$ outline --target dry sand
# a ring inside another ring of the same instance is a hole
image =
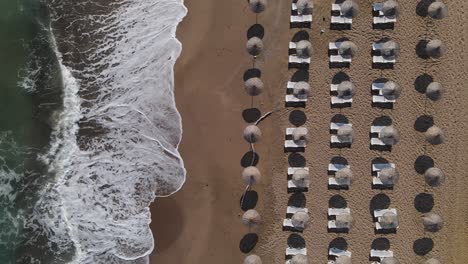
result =
[[[311,224],[304,234],[312,264],[326,263],[328,243],[339,236],[346,238],[353,255],[353,263],[367,263],[371,243],[375,238],[386,237],[391,241],[391,248],[402,263],[421,263],[425,258],[438,257],[443,263],[468,264],[468,216],[466,182],[468,133],[461,134],[461,128],[467,128],[466,98],[467,66],[461,54],[467,32],[466,5],[463,0],[449,1],[450,17],[439,22],[417,16],[415,12],[417,0],[400,1],[402,13],[394,30],[372,30],[371,1],[360,1],[361,13],[353,22],[353,29],[345,31],[329,30],[330,1],[315,1],[314,22],[309,32],[314,49],[310,71],[312,94],[305,110],[308,118],[306,125],[311,135],[305,155],[314,182],[305,196],[312,219]],[[180,192],[168,198],[158,199],[151,210],[154,214],[152,226],[156,239],[156,248],[151,258],[153,263],[242,263],[244,256],[239,250],[239,241],[248,231],[240,222],[239,200],[244,187],[240,179],[240,159],[249,148],[240,135],[246,124],[241,117],[242,110],[251,107],[251,99],[244,93],[242,75],[253,64],[245,51],[246,31],[255,21],[255,17],[248,9],[245,1],[186,0],[189,14],[179,26],[178,37],[183,44],[183,52],[176,65],[176,102],[183,119],[184,136],[180,148],[187,170],[187,182]],[[276,112],[260,124],[264,135],[262,142],[256,146],[260,159],[259,165],[264,175],[264,182],[253,188],[260,194],[257,207],[264,219],[264,225],[257,231],[260,239],[254,251],[268,264],[284,263],[284,253],[289,232],[282,232],[281,227],[289,196],[286,191],[286,171],[289,157],[283,151],[284,128],[292,126],[287,119],[293,108],[285,108],[283,104],[286,83],[294,71],[287,69],[288,42],[299,29],[289,29],[290,1],[270,1],[268,10],[260,15],[258,22],[265,27],[265,50],[255,66],[262,69],[262,78],[266,84],[266,91],[254,99],[254,105],[264,113],[271,110]],[[400,227],[397,234],[375,235],[368,205],[373,196],[382,192],[371,188],[370,164],[372,159],[381,156],[396,164],[401,174],[400,182],[394,190],[381,191],[391,197],[391,207],[397,208],[400,218]],[[327,43],[341,37],[348,37],[361,48],[349,69],[343,69],[351,78],[357,89],[352,108],[330,109],[329,85],[332,78],[340,69],[328,69]],[[389,116],[402,135],[401,141],[390,153],[369,150],[369,131],[372,121],[379,116]],[[326,232],[328,199],[337,193],[346,198],[356,221],[350,234],[339,235]],[[401,53],[394,70],[372,70],[370,51],[372,43],[383,36],[391,37],[401,43]],[[381,76],[392,79],[402,85],[403,93],[392,111],[371,107],[370,83]],[[327,190],[327,166],[331,158],[340,154],[347,159],[355,176],[352,187],[345,191]],[[426,191],[434,196],[435,204],[432,211],[442,215],[445,221],[445,228],[436,234],[425,233],[422,227],[421,215],[412,204],[416,195]],[[330,149],[328,126],[331,118],[338,113],[346,115],[355,129],[355,141],[350,149]],[[436,165],[446,172],[447,180],[443,186],[435,189],[426,187],[422,176],[415,171],[414,164],[417,157],[424,154],[432,157]],[[448,54],[441,59],[427,64],[415,54],[415,46],[425,35],[443,40],[448,47]],[[437,146],[426,145],[422,134],[414,129],[415,120],[424,114],[433,116],[436,124],[444,129],[447,143]],[[414,89],[415,78],[426,72],[443,84],[445,91],[444,98],[438,102],[431,102]],[[425,256],[417,256],[413,251],[413,242],[425,236],[434,240],[434,249]],[[319,34],[322,27],[326,29],[326,34]]]

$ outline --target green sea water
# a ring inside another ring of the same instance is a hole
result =
[[[37,194],[47,182],[50,177],[47,172],[47,168],[41,163],[39,157],[47,151],[54,112],[60,109],[60,82],[58,76],[57,61],[50,45],[46,4],[39,0],[0,0],[0,7],[0,263],[23,263],[21,259],[23,250],[34,250],[34,235],[31,229],[25,226],[32,213],[32,209],[37,198]]]

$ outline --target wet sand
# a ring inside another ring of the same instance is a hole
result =
[[[336,237],[345,237],[353,256],[353,263],[368,263],[370,246],[374,239],[384,237],[389,239],[391,248],[402,263],[421,263],[429,257],[436,257],[444,263],[467,264],[468,216],[466,182],[468,135],[459,135],[463,128],[467,128],[467,112],[463,103],[468,97],[465,87],[467,66],[461,53],[466,35],[459,26],[468,22],[462,11],[467,5],[462,1],[449,1],[450,17],[439,22],[416,16],[416,0],[400,1],[401,15],[394,30],[372,30],[371,2],[360,1],[361,14],[353,20],[353,30],[339,31],[329,29],[330,5],[328,1],[315,1],[314,20],[311,30],[307,30],[314,48],[310,70],[311,96],[304,111],[307,115],[307,127],[311,136],[304,155],[311,172],[312,184],[306,195],[308,208],[311,215],[311,224],[303,234],[312,263],[326,263],[329,243]],[[177,106],[182,116],[184,133],[180,148],[187,170],[187,182],[181,191],[170,197],[158,199],[152,207],[153,217],[152,227],[156,241],[156,248],[151,257],[152,263],[242,263],[245,254],[239,252],[239,241],[249,230],[241,225],[239,203],[244,187],[240,179],[241,167],[240,160],[249,147],[242,139],[242,131],[246,125],[241,115],[243,110],[251,107],[251,98],[244,93],[242,75],[253,64],[245,51],[246,31],[256,20],[244,1],[223,1],[222,5],[213,0],[197,1],[189,0],[185,4],[190,12],[178,28],[178,39],[183,43],[183,52],[176,65],[175,85]],[[259,166],[263,174],[263,182],[253,188],[260,195],[256,209],[263,215],[264,223],[257,232],[260,238],[254,252],[262,257],[264,263],[283,263],[287,238],[291,233],[280,230],[289,197],[286,188],[286,172],[288,165],[288,155],[283,152],[284,129],[291,126],[287,117],[293,109],[283,106],[286,83],[295,70],[287,70],[288,42],[298,30],[288,28],[290,1],[270,2],[267,11],[261,14],[258,21],[265,27],[265,51],[255,64],[262,70],[262,78],[265,83],[265,92],[254,99],[253,104],[264,113],[274,110],[273,114],[260,124],[264,136],[256,148],[260,156]],[[371,198],[380,193],[388,194],[392,207],[398,210],[400,226],[396,234],[375,235],[369,207]],[[369,149],[369,130],[374,118],[387,115],[401,134],[401,142],[390,152],[382,152]],[[356,221],[351,233],[339,235],[326,232],[328,200],[335,194],[343,195]],[[403,86],[403,94],[392,109],[380,109],[371,106],[370,83],[380,77],[390,78]],[[371,44],[383,37],[389,37],[401,43],[401,53],[393,70],[371,69]],[[401,175],[399,184],[392,190],[379,191],[371,188],[371,160],[382,157],[396,164]],[[334,75],[341,71],[349,75],[357,89],[351,108],[335,109],[330,108],[329,84]],[[360,49],[349,69],[329,69],[327,51],[328,43],[342,37],[349,37]],[[340,155],[347,159],[353,171],[354,180],[350,190],[335,191],[327,188],[327,166],[331,158]],[[355,129],[355,140],[351,148],[341,150],[329,147],[329,121],[337,113],[345,114]],[[425,192],[433,195],[435,203],[432,211],[443,216],[445,225],[441,232],[432,234],[423,231],[420,212],[414,208],[414,200],[417,195]],[[443,169],[448,179],[442,187],[432,188],[426,186],[422,175],[415,171],[415,160],[423,154],[432,157],[436,166]],[[427,62],[416,55],[415,46],[425,36],[442,39],[448,47],[447,55],[439,60]],[[425,143],[423,134],[415,130],[415,121],[422,115],[432,116],[436,125],[444,129],[446,140],[444,145],[430,146]],[[444,85],[445,94],[441,101],[431,102],[415,89],[415,78],[425,72]],[[413,242],[426,236],[434,241],[433,250],[424,256],[417,256],[413,250]],[[325,34],[320,34],[321,27],[326,29]]]

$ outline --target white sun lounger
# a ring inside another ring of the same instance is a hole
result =
[[[287,249],[286,247],[286,254],[287,256],[302,255],[307,255],[307,249],[305,248],[292,248],[288,247]]]
[[[288,206],[287,209],[287,214],[294,214],[298,212],[303,212],[308,213],[308,209],[306,208],[302,208],[298,207]]]
[[[386,126],[371,126],[371,133],[380,133],[385,127]]]
[[[329,58],[331,63],[351,63],[352,61],[352,59],[350,58],[346,58],[340,55],[331,55]]]
[[[290,22],[293,23],[301,23],[312,22],[312,20],[313,18],[311,14],[307,15],[292,15],[290,18]]]
[[[297,43],[293,42],[289,42],[289,49],[296,49]]]
[[[286,128],[286,135],[292,135],[294,131],[295,130],[298,128]],[[308,131],[307,127],[306,130]]]
[[[293,180],[288,180],[288,189],[303,188],[308,188],[310,184],[310,181],[306,180],[305,182],[304,180],[305,186],[297,186],[294,182]]]
[[[335,92],[338,91],[338,86],[340,85],[336,84],[331,84],[330,86],[330,90],[331,92]]]
[[[380,50],[382,49],[383,45],[383,43],[373,43],[372,46],[373,51]]]
[[[349,165],[341,164],[329,164],[328,167],[328,171],[333,171],[335,172],[341,169],[346,168],[350,168],[350,166]]]
[[[335,105],[338,104],[347,104],[352,103],[353,99],[351,96],[343,98],[338,97],[336,96],[332,96],[331,99],[331,104]]]
[[[296,96],[289,94],[285,96],[285,102],[288,103],[303,103],[307,102],[307,98],[297,98]]]
[[[345,125],[353,126],[351,125],[353,124],[343,123],[336,123],[332,122],[330,125],[330,129],[333,130],[337,130],[341,127]]]
[[[297,82],[293,82],[289,81],[287,83],[287,89],[293,89],[295,85]]]
[[[342,42],[329,42],[329,50],[338,50]]]
[[[329,177],[328,181],[328,185],[335,186],[339,186],[338,182],[336,181],[335,177]]]
[[[341,5],[340,4],[332,3],[332,11],[340,11],[341,13]]]
[[[389,250],[377,250],[371,249],[370,254],[371,257],[374,258],[378,258],[380,259],[385,258],[389,258],[394,256],[393,251]]]
[[[390,208],[392,209],[382,209],[374,210],[374,212],[373,213],[375,218],[378,218],[382,216],[386,213],[392,213],[397,214],[397,210],[394,208]]]
[[[309,168],[307,167],[289,167],[288,170],[287,174],[289,175],[293,175],[294,174],[296,170],[301,170],[303,169],[309,171]]]
[[[376,64],[381,63],[379,64],[389,63],[387,64],[392,64],[396,63],[396,59],[395,58],[391,59],[387,59],[382,56],[373,56],[373,63]]]
[[[290,8],[294,11],[297,10],[297,7],[296,3],[292,3],[292,7]]]
[[[395,103],[396,101],[396,99],[388,99],[383,96],[377,95],[373,95],[372,98],[372,102],[375,103]]]
[[[328,208],[328,215],[330,216],[334,216],[344,214],[349,214],[351,213],[350,208]]]
[[[348,18],[343,16],[332,16],[331,19],[331,23],[334,24],[352,24],[352,18]]]
[[[330,247],[328,255],[329,254],[331,256],[339,257],[340,256],[346,256],[351,257],[352,253],[350,251],[338,249],[339,248],[331,248]]]
[[[382,10],[383,8],[383,3],[374,3],[373,6],[373,10],[379,13],[380,14],[376,17],[374,17],[374,24],[387,23],[394,23],[398,20],[396,18],[386,17],[383,12]]]
[[[301,142],[297,143],[292,140],[285,140],[285,142],[284,147],[287,148],[305,148],[307,144],[305,142]]]
[[[374,172],[378,172],[382,170],[382,169],[389,168],[394,168],[396,167],[394,163],[375,163],[373,164],[372,165],[372,171]]]
[[[384,146],[386,145],[383,141],[378,138],[371,138],[371,145],[378,146]]]
[[[379,95],[383,94],[382,93],[382,90],[385,84],[384,82],[373,82],[372,85],[372,90],[377,91],[379,91]]]
[[[290,55],[289,58],[289,63],[306,64],[310,64],[311,59],[309,58],[300,58],[295,55]]]

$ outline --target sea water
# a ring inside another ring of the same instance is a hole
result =
[[[1,26],[2,49],[1,110],[0,130],[2,170],[0,196],[2,215],[0,215],[1,259],[8,263],[147,263],[147,256],[154,248],[153,236],[149,228],[150,214],[148,206],[158,196],[167,196],[177,191],[185,180],[185,170],[177,149],[182,133],[179,113],[175,109],[173,86],[173,67],[182,47],[175,37],[175,28],[187,11],[180,0],[3,0],[0,5],[3,19],[10,24]],[[8,57],[13,55],[17,62]]]

